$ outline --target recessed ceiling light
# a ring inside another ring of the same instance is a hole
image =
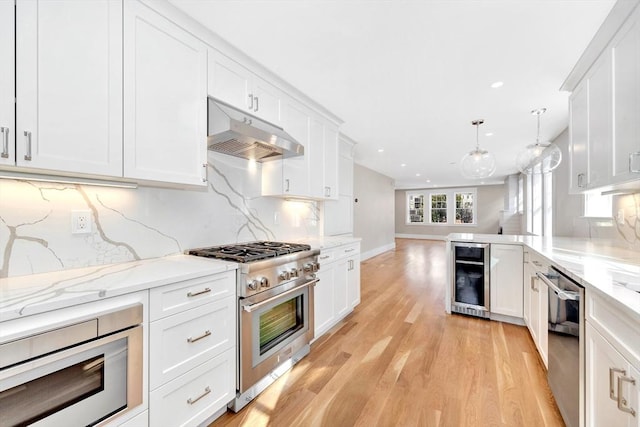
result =
[[[416,173],[416,177],[418,177],[422,175],[420,173]]]
[[[429,183],[432,181],[429,179],[427,179],[426,182]]]
[[[491,132],[487,132],[489,133],[485,133],[485,136],[488,137],[495,135]]]
[[[404,163],[403,163],[399,166],[404,167],[407,165]]]
[[[497,88],[502,87],[504,83],[501,81],[497,81],[491,84],[492,89],[493,88]]]
[[[381,148],[377,150],[379,153],[385,152],[383,151],[385,150]]]

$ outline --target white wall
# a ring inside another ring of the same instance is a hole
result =
[[[319,210],[316,202],[295,202],[255,196],[260,193],[261,173],[260,163],[253,167],[245,160],[209,152],[209,186],[204,189],[169,189],[146,187],[134,189],[109,188],[84,185],[70,185],[0,179],[0,278],[93,265],[100,265],[179,253],[191,248],[255,240],[289,240],[319,235]],[[91,233],[71,235],[70,227],[71,210],[87,210],[91,212],[94,227]]]
[[[354,199],[358,199],[354,206],[354,236],[362,239],[361,246],[362,260],[395,247],[394,212],[394,181],[390,178],[360,165],[354,163]]]

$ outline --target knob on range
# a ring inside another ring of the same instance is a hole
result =
[[[288,271],[282,271],[279,275],[278,277],[282,280],[289,280],[290,278],[290,272]]]
[[[254,279],[247,282],[247,288],[254,291],[258,289],[260,283],[258,280]]]
[[[320,266],[321,265],[317,262],[311,262],[304,265],[304,271],[308,273],[311,272],[316,272],[319,270]]]
[[[264,288],[269,287],[270,285],[269,280],[265,277],[261,277],[260,280],[260,286]]]

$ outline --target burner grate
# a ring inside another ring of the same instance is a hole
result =
[[[243,263],[265,259],[302,251],[310,250],[310,246],[303,244],[266,241],[257,241],[232,245],[228,245],[190,250],[188,254],[205,257],[215,258],[220,259]]]

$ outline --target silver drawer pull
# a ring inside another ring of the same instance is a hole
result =
[[[207,287],[203,290],[196,292],[189,292],[187,293],[187,297],[193,297],[211,292],[211,289]]]
[[[640,173],[640,165],[636,167],[634,167],[634,160],[636,157],[640,158],[640,152],[634,152],[629,154],[629,172],[634,173]]]
[[[326,256],[321,256],[318,258],[322,260],[327,259],[331,257],[328,255],[324,255]]]
[[[24,131],[24,135],[26,138],[26,153],[24,156],[24,160],[31,161],[32,159],[32,143],[31,139],[32,133],[29,131]]]
[[[188,339],[187,337],[187,342],[192,343],[194,343],[198,341],[211,335],[211,331],[207,330],[202,335],[195,338],[189,337]]]
[[[255,99],[255,108],[254,110],[255,112],[259,111],[259,97],[256,96],[254,99]]]
[[[352,249],[348,249],[344,251],[346,253],[355,251],[355,248],[350,248]]]
[[[609,368],[609,378],[610,398],[611,400],[618,401],[618,397],[615,395],[616,391],[614,385],[614,379],[615,373],[618,373],[622,375],[622,376],[626,375],[626,371],[622,369],[616,368]],[[619,387],[619,382],[618,385]]]
[[[622,376],[618,380],[618,385],[617,390],[618,394],[617,399],[617,405],[619,410],[630,414],[635,417],[636,412],[633,408],[629,407],[626,399],[622,397],[623,387],[623,382],[628,382],[632,385],[635,385],[635,381],[633,378]]]
[[[186,402],[190,405],[196,404],[195,403],[207,395],[211,393],[211,390],[209,386],[207,386],[202,394],[196,398],[195,399],[189,398]]]
[[[0,157],[4,158],[8,158],[9,156],[8,150],[8,146],[9,128],[5,127],[0,127],[0,133],[1,131],[3,136],[3,140],[2,144],[3,144],[2,152],[0,155]]]
[[[542,267],[542,263],[538,261],[533,260],[532,262],[535,266]]]

